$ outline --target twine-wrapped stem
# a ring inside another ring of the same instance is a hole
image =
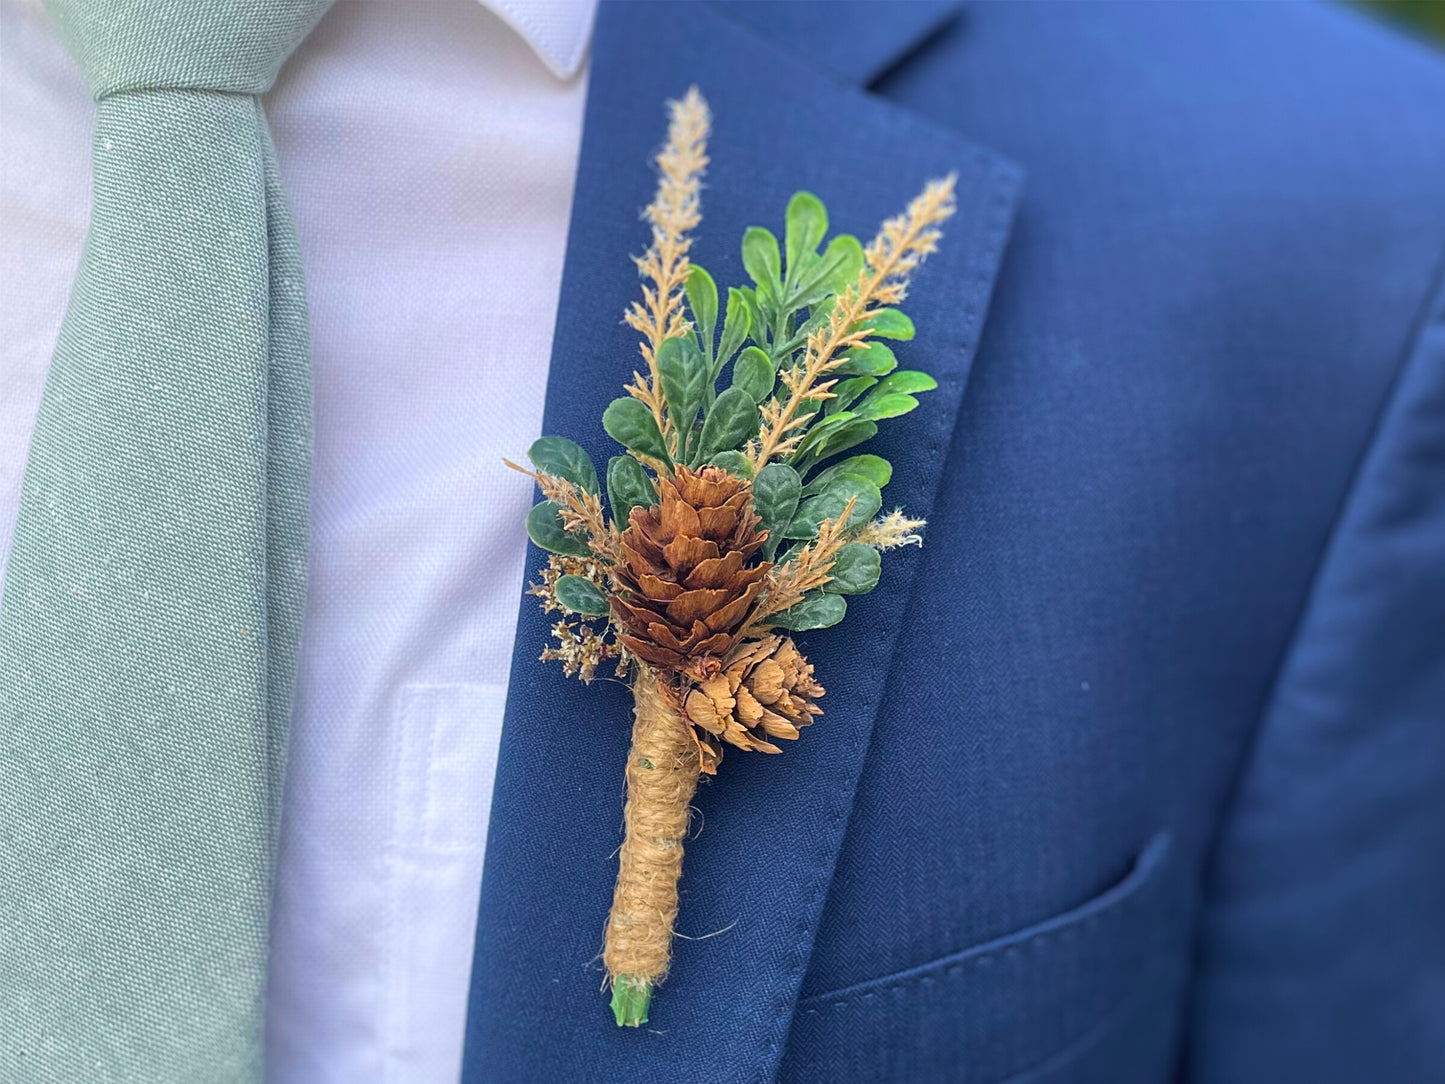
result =
[[[613,990],[612,1007],[619,1026],[637,1026],[646,1021],[651,991],[666,976],[678,903],[677,885],[681,872],[690,805],[698,784],[699,760],[689,725],[667,698],[653,672],[643,666],[634,681],[634,724],[626,771],[625,834],[619,857],[619,873],[606,929],[603,958]]]

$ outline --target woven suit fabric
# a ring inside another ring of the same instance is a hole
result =
[[[75,0],[50,7],[98,104],[93,147],[93,216],[36,422],[0,616],[0,1030],[0,1077],[8,1081],[245,1081],[259,1079],[267,927],[291,691],[304,595],[310,417],[306,302],[296,243],[259,97],[328,4],[313,0]]]

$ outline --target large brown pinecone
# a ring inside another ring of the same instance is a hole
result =
[[[672,479],[658,477],[659,505],[633,509],[622,537],[623,563],[613,569],[612,608],[624,630],[619,639],[637,657],[659,669],[698,677],[717,672],[720,659],[733,647],[739,630],[753,611],[770,563],[744,567],[766,541],[766,532],[758,530],[748,483],[720,468],[708,466],[695,472],[680,466]]]
[[[687,695],[683,706],[687,718],[704,733],[698,735],[703,770],[712,773],[722,749],[712,737],[745,749],[774,753],[782,751],[767,738],[797,739],[800,729],[823,712],[813,701],[824,694],[824,688],[813,679],[813,668],[789,638],[773,635],[739,646],[726,661],[722,672],[699,682]]]

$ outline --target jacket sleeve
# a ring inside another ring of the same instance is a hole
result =
[[[1411,1084],[1445,1080],[1445,289],[1438,285],[1413,337],[1391,397],[1343,508],[1292,645],[1285,659],[1214,854],[1202,922],[1184,1078],[1195,1084],[1259,1084],[1281,1082]]]

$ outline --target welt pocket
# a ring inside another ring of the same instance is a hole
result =
[[[1129,1010],[1146,982],[1167,924],[1160,891],[1172,844],[1168,831],[1156,834],[1137,856],[1129,872],[1109,889],[1071,910],[1015,932],[910,969],[802,1000],[797,1007],[781,1080],[879,1080],[1001,1082],[1034,1069],[1064,1063],[1072,1050],[1080,1053]]]

